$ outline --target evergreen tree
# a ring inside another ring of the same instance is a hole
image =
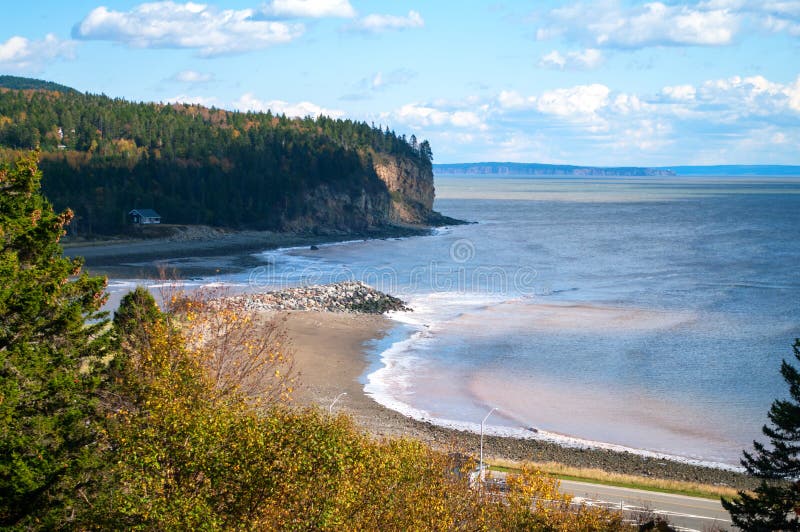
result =
[[[128,230],[125,214],[133,208],[152,207],[171,223],[198,223],[218,226],[281,229],[292,217],[304,215],[298,204],[303,195],[323,185],[332,194],[356,197],[366,190],[379,195],[384,187],[369,158],[390,156],[405,159],[426,171],[430,169],[430,146],[426,144],[426,157],[420,158],[420,145],[409,144],[394,133],[364,123],[326,117],[295,119],[264,113],[238,113],[194,105],[137,103],[100,96],[69,92],[0,90],[0,159],[10,159],[17,150],[41,149],[40,167],[45,175],[42,188],[56,209],[72,208],[81,223],[80,229],[73,223],[70,231],[86,234],[118,234]],[[355,226],[366,217],[357,209],[348,212],[348,225]]]
[[[113,322],[117,332],[123,336],[130,336],[137,333],[141,334],[141,331],[146,325],[154,323],[162,318],[162,314],[158,307],[156,302],[152,295],[145,287],[137,286],[133,291],[128,293],[121,299],[119,307],[115,312]]]
[[[69,521],[75,510],[75,504],[86,498],[85,492],[96,455],[97,427],[94,394],[98,380],[91,361],[103,355],[106,344],[105,324],[98,311],[104,299],[105,279],[80,274],[81,261],[63,258],[59,241],[72,215],[70,211],[57,215],[39,192],[41,176],[37,166],[38,153],[31,153],[10,164],[0,165],[0,525],[18,528],[52,528]]]
[[[754,453],[744,452],[742,464],[749,473],[761,479],[761,483],[752,496],[740,491],[738,500],[722,501],[723,506],[731,515],[733,523],[744,530],[764,531],[781,530],[800,530],[798,515],[800,511],[800,371],[784,359],[781,366],[781,374],[789,386],[790,399],[779,399],[774,401],[768,414],[771,425],[765,425],[762,430],[770,441],[770,446],[754,441]],[[793,348],[794,357],[800,362],[800,339],[796,339]]]

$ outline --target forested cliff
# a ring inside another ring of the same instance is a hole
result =
[[[7,158],[17,151],[40,148],[44,191],[57,209],[72,208],[77,216],[71,230],[86,234],[109,234],[125,232],[128,212],[134,208],[154,208],[165,223],[202,224],[225,227],[325,232],[362,232],[396,223],[434,224],[442,218],[431,210],[434,195],[430,145],[369,124],[325,117],[296,119],[265,113],[244,113],[184,104],[139,103],[73,91],[44,88],[9,89],[8,77],[0,80],[0,158]],[[38,87],[33,82],[22,87]]]

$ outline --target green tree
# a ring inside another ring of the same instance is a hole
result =
[[[123,337],[129,341],[146,337],[145,327],[163,319],[163,315],[151,293],[144,286],[137,286],[133,291],[123,296],[117,309],[114,314],[113,324],[119,337]]]
[[[363,192],[384,197],[389,193],[373,168],[373,160],[393,156],[430,171],[430,144],[414,146],[415,136],[408,142],[394,133],[363,123],[325,117],[292,119],[267,113],[238,113],[192,105],[139,103],[65,90],[6,90],[0,92],[0,151],[25,150],[39,146],[42,151],[40,166],[45,175],[42,189],[57,208],[72,208],[81,221],[80,233],[113,234],[127,231],[125,212],[136,207],[153,207],[170,223],[200,223],[220,226],[280,229],[297,217],[310,218],[321,215],[301,200],[321,185],[331,194],[358,198]],[[344,226],[360,229],[373,217],[361,207],[347,211]],[[26,80],[30,87],[49,87],[34,80]],[[18,88],[23,80],[15,78],[8,85]]]
[[[21,527],[52,527],[67,521],[83,498],[95,463],[97,429],[94,392],[99,382],[91,360],[102,355],[107,344],[103,318],[98,312],[104,300],[105,279],[81,274],[81,260],[63,258],[59,241],[73,214],[69,211],[57,215],[39,192],[41,176],[37,164],[38,153],[34,152],[0,166],[0,526]]]
[[[790,398],[774,400],[768,415],[771,424],[763,427],[762,431],[770,442],[769,446],[754,441],[754,453],[744,451],[742,464],[750,474],[763,480],[753,495],[739,491],[739,499],[727,501],[723,499],[722,504],[731,515],[733,523],[744,530],[769,531],[774,530],[800,530],[798,518],[800,511],[800,437],[800,371],[784,359],[781,366],[781,374],[789,386]],[[793,348],[794,357],[800,362],[800,339],[796,339]]]

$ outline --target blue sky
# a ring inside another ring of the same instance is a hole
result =
[[[290,115],[324,114],[372,122],[431,141],[436,162],[503,161],[616,165],[739,164],[800,164],[800,0],[728,0],[629,2],[620,0],[544,2],[502,1],[247,0],[204,2],[69,1],[34,1],[4,11],[0,26],[0,72],[56,81],[85,91],[140,101],[183,101],[241,110],[272,110]]]

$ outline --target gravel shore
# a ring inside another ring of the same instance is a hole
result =
[[[249,306],[250,310],[268,317],[278,314],[286,317],[286,328],[295,352],[295,367],[300,373],[295,400],[298,405],[316,405],[326,410],[339,393],[348,392],[335,403],[336,411],[346,412],[367,432],[378,438],[407,437],[415,438],[441,449],[478,455],[480,441],[478,435],[470,432],[440,427],[428,422],[414,420],[382,406],[364,393],[361,379],[368,369],[367,348],[371,342],[384,336],[394,325],[391,320],[378,314],[322,311],[318,310],[285,312],[276,309],[266,310]],[[566,447],[540,440],[487,436],[483,438],[486,457],[518,461],[557,462],[576,467],[602,469],[610,472],[727,486],[739,489],[749,489],[755,486],[753,478],[737,472],[607,450]]]
[[[288,311],[295,310],[325,312],[352,312],[366,314],[381,314],[392,311],[411,311],[400,299],[377,290],[361,282],[355,281],[346,281],[332,284],[306,286],[281,290],[259,293],[234,296],[225,299],[226,301],[246,311],[262,310],[279,311]]]
[[[296,246],[311,246],[323,243],[357,239],[394,238],[428,234],[431,228],[419,226],[389,226],[359,233],[331,233],[321,234],[246,230],[238,231],[225,231],[201,226],[163,238],[121,238],[93,241],[71,240],[67,239],[63,242],[64,254],[70,257],[83,257],[88,271],[94,274],[120,278],[160,278],[165,271],[177,278],[241,272],[263,264],[255,260],[250,254],[278,248]]]

